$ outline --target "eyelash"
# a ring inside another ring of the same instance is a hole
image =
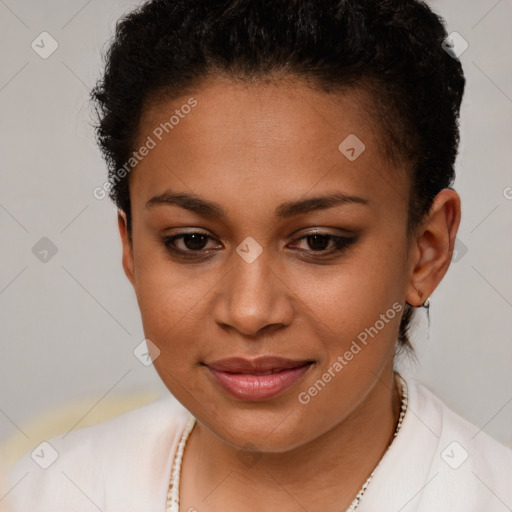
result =
[[[295,240],[294,243],[296,243],[313,236],[317,235],[327,239],[334,244],[334,248],[330,250],[323,250],[313,251],[300,250],[298,251],[318,259],[324,258],[342,252],[346,250],[357,241],[357,237],[345,237],[316,231],[307,234]],[[207,250],[194,250],[190,249],[186,250],[179,249],[174,246],[175,241],[191,235],[203,235],[209,240],[214,240],[212,237],[205,233],[197,231],[191,231],[176,235],[166,236],[162,239],[164,245],[170,253],[180,257],[191,259],[198,259],[207,256],[219,249]]]

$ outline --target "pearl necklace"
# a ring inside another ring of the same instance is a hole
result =
[[[368,478],[363,485],[346,512],[354,512],[357,508],[361,500],[377,469],[380,465],[385,455],[389,449],[393,441],[396,437],[401,427],[408,405],[408,394],[407,385],[404,379],[397,373],[396,378],[400,383],[402,399],[401,404],[401,409],[399,417],[392,441],[388,446],[383,456]]]
[[[180,439],[176,452],[171,474],[170,483],[167,496],[167,503],[166,512],[179,512],[179,490],[181,466],[185,445],[190,433],[195,425],[196,417],[191,417],[188,421]],[[391,442],[388,446],[384,455],[387,453],[394,439],[397,435],[401,427],[408,405],[408,398],[407,385],[404,379],[396,372],[396,378],[400,384],[402,398],[400,416]],[[346,512],[354,512],[357,508],[362,498],[376,471],[383,459],[383,456],[368,478],[363,485]]]

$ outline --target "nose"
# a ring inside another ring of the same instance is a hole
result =
[[[231,328],[248,337],[258,337],[290,324],[292,320],[294,311],[289,289],[278,274],[279,271],[274,264],[274,269],[269,257],[263,253],[256,260],[249,263],[236,254],[233,255],[233,265],[232,269],[221,282],[214,308],[214,318],[217,324],[224,328]]]

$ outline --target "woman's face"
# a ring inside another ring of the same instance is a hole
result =
[[[286,451],[312,440],[339,424],[361,403],[383,374],[391,372],[398,329],[409,283],[408,245],[406,234],[408,185],[383,155],[384,142],[355,91],[336,97],[310,89],[299,81],[254,87],[216,79],[189,96],[155,105],[144,114],[136,147],[148,147],[130,178],[133,254],[124,239],[124,267],[136,291],[146,337],[158,347],[154,366],[171,392],[203,424],[224,441],[240,447],[249,442],[264,451]],[[224,363],[219,361],[237,357],[245,360]],[[263,360],[270,357],[283,358],[289,361]]]

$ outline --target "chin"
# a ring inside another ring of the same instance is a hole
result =
[[[308,425],[307,417],[282,406],[271,411],[267,408],[256,409],[253,404],[243,404],[243,408],[224,407],[219,405],[210,416],[203,410],[198,412],[196,417],[200,423],[221,440],[237,449],[250,452],[284,453],[294,449],[316,438],[313,425]]]

